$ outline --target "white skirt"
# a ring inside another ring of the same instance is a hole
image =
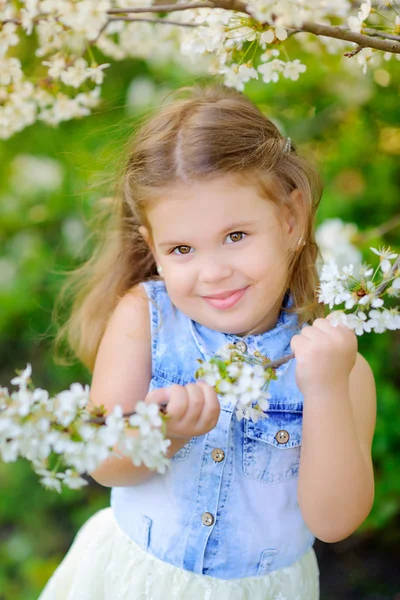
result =
[[[71,547],[43,590],[38,600],[306,600],[319,600],[319,571],[315,552],[312,548],[302,556],[300,560],[288,567],[274,571],[264,576],[225,580],[190,572],[164,562],[144,551],[131,540],[117,524],[111,508],[106,508],[93,515],[79,530]]]

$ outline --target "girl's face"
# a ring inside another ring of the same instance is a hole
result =
[[[192,319],[214,330],[232,334],[261,333],[274,327],[278,318],[287,275],[287,251],[295,248],[298,237],[292,218],[287,212],[279,223],[277,209],[273,203],[260,196],[257,186],[243,185],[235,175],[227,175],[210,181],[181,184],[167,189],[160,199],[146,212],[152,235],[142,226],[141,233],[149,243],[158,265],[163,268],[163,276],[170,299],[176,307]]]

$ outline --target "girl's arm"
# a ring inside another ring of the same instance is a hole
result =
[[[174,385],[148,393],[149,384],[151,379],[151,338],[148,299],[143,286],[136,286],[120,300],[108,324],[100,345],[94,368],[90,398],[94,405],[104,405],[108,413],[117,404],[121,405],[123,412],[132,412],[138,400],[144,400],[148,403],[160,403],[168,401],[167,413],[169,417],[166,430],[167,437],[171,442],[166,456],[171,457],[193,437],[203,435],[216,426],[221,411],[217,395],[214,389],[204,382],[190,383],[184,386]],[[111,457],[102,462],[90,475],[99,483],[108,487],[129,486],[137,484],[156,473],[145,466],[135,466],[128,457]],[[130,435],[137,435],[137,431],[132,431]],[[118,452],[118,445],[113,449]]]
[[[299,506],[306,524],[316,537],[326,542],[337,542],[351,535],[364,521],[372,508],[374,497],[374,476],[371,455],[371,448],[376,418],[376,392],[373,374],[367,362],[357,351],[356,334],[340,326],[337,330],[329,325],[329,319],[317,319],[312,326],[304,329],[301,336],[294,336],[292,347],[298,360],[296,375],[304,396],[303,428],[298,487],[298,498]]]
[[[118,403],[124,412],[132,412],[137,401],[145,399],[151,378],[151,336],[149,318],[148,297],[142,286],[138,285],[131,289],[119,302],[110,319],[100,344],[93,372],[90,399],[94,405],[104,405],[109,414]],[[103,486],[126,486],[133,485],[148,478],[155,473],[143,465],[136,468],[128,457],[110,457],[90,473],[91,477]],[[171,439],[171,445],[168,450],[168,456],[175,454],[188,440],[184,437]]]

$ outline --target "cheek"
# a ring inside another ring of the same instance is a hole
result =
[[[183,266],[166,269],[164,277],[168,291],[170,296],[181,296],[184,294],[189,292],[192,287],[193,283],[193,277],[191,274],[189,269],[185,269]]]

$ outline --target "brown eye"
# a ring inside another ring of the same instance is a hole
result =
[[[191,250],[191,247],[186,245],[183,245],[175,247],[172,252],[175,254],[181,254],[181,255],[185,254],[189,254]]]
[[[243,239],[244,239],[245,234],[242,232],[234,232],[228,235],[228,236],[232,242],[237,242],[242,240]]]

